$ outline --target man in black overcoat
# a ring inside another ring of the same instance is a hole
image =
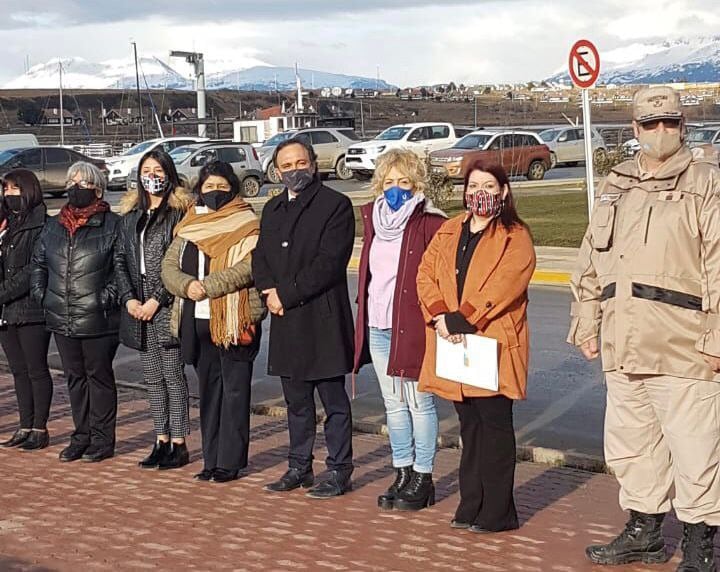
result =
[[[259,241],[253,255],[253,271],[256,287],[263,292],[272,315],[269,345],[268,374],[280,376],[287,407],[290,446],[288,471],[277,481],[266,486],[267,491],[283,492],[302,487],[310,488],[308,497],[327,498],[341,495],[351,489],[352,457],[352,424],[350,403],[345,388],[345,376],[352,370],[354,329],[347,282],[347,265],[352,254],[354,239],[354,217],[351,201],[345,196],[323,185],[317,170],[317,158],[311,145],[304,137],[299,136],[278,145],[273,160],[287,189],[267,203],[263,211]],[[325,434],[327,449],[328,478],[314,486],[312,455],[316,431],[316,413],[314,396],[316,389],[326,413]]]

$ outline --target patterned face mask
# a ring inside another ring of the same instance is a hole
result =
[[[154,175],[141,175],[141,180],[143,188],[150,194],[161,194],[165,189],[166,178],[162,177],[157,177]]]
[[[468,210],[477,215],[486,218],[496,218],[502,211],[504,204],[504,200],[500,194],[494,194],[481,190],[466,196]]]

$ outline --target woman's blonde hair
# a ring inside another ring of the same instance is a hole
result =
[[[427,169],[424,161],[415,152],[405,149],[392,149],[379,156],[371,183],[371,187],[377,197],[383,193],[383,184],[386,177],[390,170],[395,167],[412,181],[413,189],[413,193],[424,193],[427,187]]]

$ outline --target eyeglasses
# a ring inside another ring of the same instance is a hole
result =
[[[76,181],[70,180],[66,182],[65,188],[68,189],[76,185],[83,189],[91,189],[96,190],[97,188],[95,184],[84,180]]]
[[[667,118],[661,119],[653,120],[641,123],[641,127],[645,130],[651,131],[656,129],[660,125],[661,121],[666,129],[679,129],[681,123],[681,119]]]

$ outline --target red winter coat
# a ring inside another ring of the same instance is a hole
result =
[[[419,204],[409,219],[403,235],[400,258],[393,302],[392,334],[389,363],[387,374],[414,380],[418,379],[423,360],[425,347],[425,324],[418,300],[416,281],[418,269],[425,250],[437,231],[447,219],[443,212],[433,207],[432,202],[427,199]],[[370,279],[369,260],[370,250],[375,234],[372,217],[374,202],[361,206],[364,228],[364,240],[359,266],[358,291],[358,310],[355,325],[355,340],[354,373],[358,372],[363,365],[371,363],[368,345],[368,319],[367,308]]]

